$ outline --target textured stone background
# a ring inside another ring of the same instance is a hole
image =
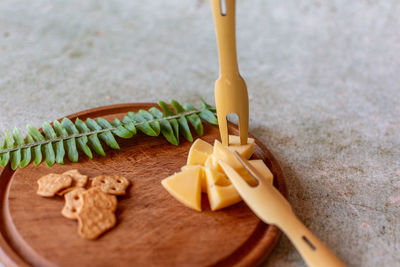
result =
[[[297,215],[350,266],[400,266],[400,260],[400,32],[400,2],[395,0],[316,1],[312,0],[250,0],[238,2],[237,26],[240,69],[247,82],[251,104],[251,132],[262,140],[279,160],[285,174],[291,202]],[[2,0],[0,6],[0,129],[11,129],[15,126],[23,128],[28,123],[36,125],[88,108],[116,103],[175,99],[194,102],[201,96],[213,102],[213,84],[218,74],[218,66],[212,17],[208,1],[160,1],[61,1],[30,1]],[[266,264],[268,266],[303,266],[301,258],[285,236]]]

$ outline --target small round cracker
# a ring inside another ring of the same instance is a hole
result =
[[[78,187],[69,192],[64,195],[65,200],[65,204],[61,212],[62,215],[67,218],[72,219],[77,219],[77,215],[79,212],[82,206],[83,202],[81,194],[85,191],[86,191],[84,188]]]
[[[52,174],[52,173],[42,177],[37,181],[38,185],[38,187],[37,194],[44,197],[52,197],[59,191],[72,185],[72,178],[68,176],[57,174]]]
[[[116,195],[120,196],[125,194],[126,190],[130,183],[130,181],[126,178],[122,176],[98,176],[92,179],[92,186],[101,188],[102,191],[108,194]]]
[[[62,175],[70,175],[73,180],[73,186],[80,187],[85,187],[87,183],[88,179],[88,176],[86,175],[81,174],[77,169],[72,169],[74,170],[70,170],[63,173]]]
[[[93,187],[82,193],[81,192],[81,197],[84,205],[87,206],[93,206],[97,208],[103,209],[107,209],[113,211],[115,211],[117,207],[117,200],[116,196],[107,194],[103,192],[100,188],[96,187]]]
[[[108,230],[114,227],[116,223],[116,216],[111,210],[99,208],[95,206],[91,205],[87,203],[84,203],[78,215],[78,234],[85,238],[90,239],[95,239]]]

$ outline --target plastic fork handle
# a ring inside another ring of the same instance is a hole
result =
[[[293,212],[289,212],[291,213],[286,213],[280,221],[277,225],[288,237],[301,255],[304,260],[308,266],[313,267],[317,267],[321,266],[328,267],[341,267],[346,265],[337,257],[313,234],[309,231],[306,227],[297,217]]]
[[[231,77],[239,75],[237,60],[236,48],[235,27],[235,0],[211,0],[212,9],[215,25],[217,41],[219,58],[220,72],[220,77]],[[222,14],[221,9],[221,1],[226,1],[226,10],[225,14]]]

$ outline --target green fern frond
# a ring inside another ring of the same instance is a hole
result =
[[[106,156],[102,145],[106,145],[114,149],[120,149],[115,136],[126,139],[134,136],[138,130],[149,136],[157,136],[162,135],[169,143],[178,146],[180,134],[187,140],[193,142],[193,137],[189,125],[190,124],[198,136],[203,136],[203,125],[202,120],[214,125],[218,125],[215,108],[209,105],[203,100],[199,109],[189,104],[182,105],[173,99],[169,105],[161,100],[158,104],[161,109],[153,107],[148,110],[140,110],[136,112],[128,112],[122,121],[115,119],[111,122],[101,118],[93,119],[89,118],[84,121],[78,118],[73,123],[69,118],[64,118],[60,121],[56,120],[51,124],[47,122],[42,123],[42,132],[31,125],[27,125],[27,134],[24,139],[19,129],[14,128],[12,136],[4,130],[4,139],[0,144],[0,166],[5,167],[9,162],[12,169],[25,168],[31,161],[37,166],[44,160],[48,166],[52,166],[56,163],[63,164],[66,155],[71,162],[76,162],[80,159],[78,150],[84,153],[88,158],[93,158],[92,151],[101,156]]]

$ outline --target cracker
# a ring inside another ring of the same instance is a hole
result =
[[[114,227],[116,223],[116,216],[111,210],[107,209],[102,209],[84,202],[82,207],[78,215],[78,233],[83,237],[89,239],[95,239],[108,230]]]
[[[73,182],[72,181],[71,187],[66,188],[56,193],[56,195],[61,196],[63,196],[69,192],[70,192],[76,189],[81,188],[83,187],[79,187],[73,186]]]
[[[81,193],[81,197],[83,202],[86,206],[91,206],[102,209],[109,209],[107,210],[115,211],[117,207],[117,198],[113,195],[109,195],[103,192],[100,188],[96,187],[93,187],[84,192]]]
[[[77,214],[78,214],[82,206],[83,202],[81,194],[85,191],[86,191],[84,188],[78,187],[65,194],[64,199],[65,197],[65,204],[61,212],[62,215],[67,218],[72,219],[76,219],[78,218]]]
[[[52,197],[59,191],[72,185],[72,178],[68,176],[64,175],[54,174],[49,174],[47,175],[42,177],[37,181],[38,185],[38,187],[37,194],[44,197]]]
[[[108,194],[117,195],[124,195],[126,192],[126,190],[130,183],[130,181],[124,177],[120,176],[96,176],[92,181],[92,186],[95,187],[100,187],[102,191]]]
[[[117,200],[115,196],[106,194],[98,187],[94,187],[82,193],[81,192],[82,205],[77,215],[79,224],[78,228],[78,232],[82,237],[90,239],[94,239],[100,236],[101,234],[110,229],[116,224],[116,218],[114,212],[117,206]]]
[[[70,175],[73,180],[73,185],[79,187],[85,187],[87,183],[88,179],[88,176],[86,175],[81,174],[77,169],[75,169],[67,171],[61,174],[66,175]]]
[[[57,193],[57,195],[62,196],[76,188],[83,187],[81,188],[85,187],[88,181],[88,176],[86,175],[81,174],[77,169],[73,169],[65,172],[61,174],[63,175],[67,175],[71,177],[72,179],[72,187],[67,188]]]

